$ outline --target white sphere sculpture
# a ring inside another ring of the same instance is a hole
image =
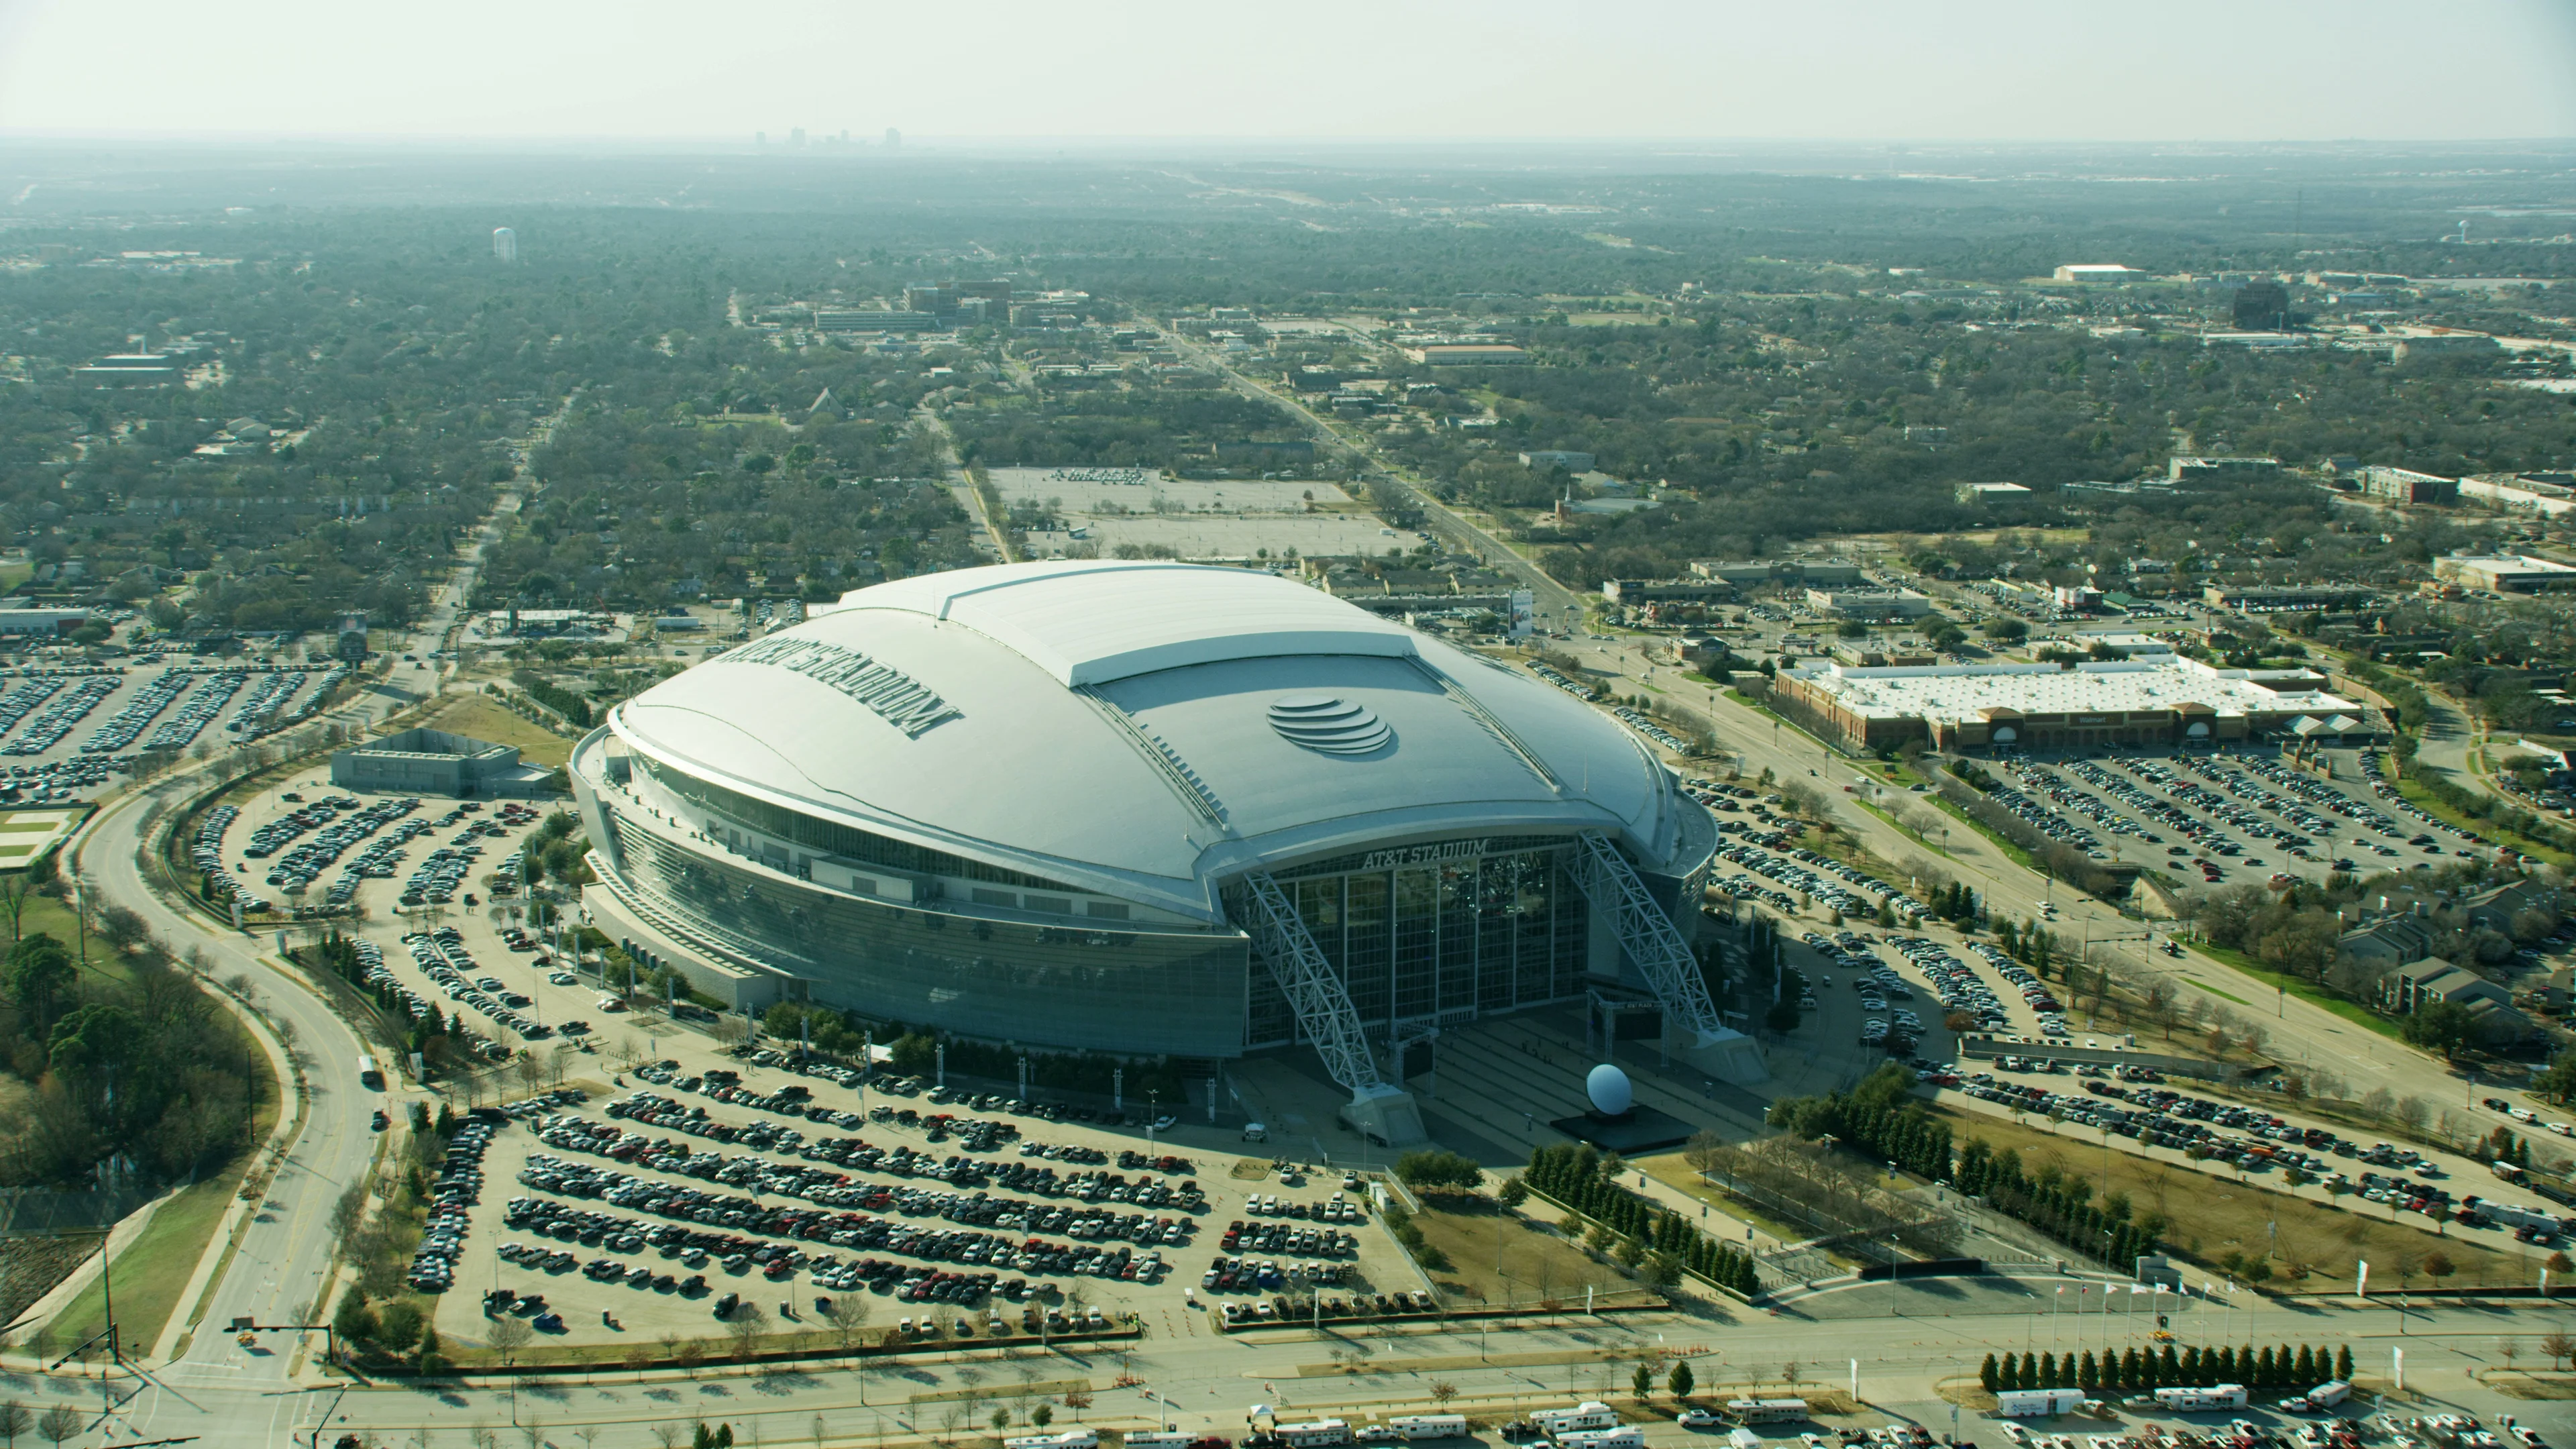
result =
[[[1627,1113],[1633,1104],[1633,1089],[1630,1080],[1621,1068],[1605,1063],[1594,1067],[1587,1075],[1585,1087],[1588,1098],[1595,1110],[1605,1116],[1618,1116]]]

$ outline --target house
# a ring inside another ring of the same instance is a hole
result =
[[[2432,1002],[2451,1002],[2464,1005],[2483,1000],[2509,1005],[2508,991],[2469,970],[2439,958],[2425,958],[2404,965],[2389,974],[2381,983],[2381,1004],[2392,1011],[2411,1012]]]
[[[2536,1034],[2532,1022],[2511,1005],[2509,992],[2492,981],[2443,959],[2424,959],[2399,967],[2381,983],[2381,1004],[2390,1011],[2410,1013],[2432,1003],[2445,1002],[2464,1007],[2474,1023],[2478,1041],[2488,1045],[2511,1045]]]
[[[2427,958],[2435,941],[2430,921],[2419,914],[2386,917],[2343,932],[2337,940],[2338,959],[2393,967]]]
[[[2493,888],[2470,897],[2462,903],[2462,910],[2470,923],[2509,935],[2514,934],[2513,919],[2526,911],[2537,911],[2548,917],[2554,927],[2560,913],[2561,892],[2535,879],[2524,879]]]

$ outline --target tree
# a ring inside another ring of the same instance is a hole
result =
[[[342,1297],[333,1318],[333,1328],[343,1352],[351,1352],[375,1339],[379,1327],[376,1315],[369,1307],[363,1294],[353,1290]]]
[[[865,1294],[857,1291],[835,1294],[824,1312],[824,1318],[837,1335],[842,1351],[846,1356],[851,1350],[853,1343],[870,1316],[871,1306]]]
[[[14,1449],[14,1440],[31,1426],[33,1418],[31,1411],[20,1401],[12,1399],[0,1403],[0,1441]]]
[[[2566,1105],[2576,1098],[2576,1046],[2558,1052],[2543,1072],[2535,1079],[2533,1089],[2536,1093],[2557,1104]]]
[[[1653,1385],[1652,1369],[1649,1364],[1641,1362],[1636,1366],[1632,1378],[1632,1390],[1634,1398],[1641,1402],[1648,1400],[1651,1396]]]
[[[1979,1381],[1982,1388],[1989,1393],[1995,1393],[2000,1387],[2000,1372],[1997,1357],[1990,1350],[1985,1356],[1979,1370]]]
[[[1482,1170],[1473,1160],[1461,1154],[1443,1149],[1425,1149],[1408,1152],[1399,1157],[1395,1165],[1396,1176],[1407,1185],[1417,1189],[1438,1188],[1472,1191],[1482,1182]]]
[[[1435,1402],[1445,1407],[1458,1396],[1459,1390],[1453,1382],[1442,1380],[1433,1380],[1427,1389]]]
[[[1497,1193],[1497,1201],[1506,1208],[1518,1208],[1529,1199],[1530,1189],[1520,1176],[1514,1175],[1503,1182]]]
[[[5,915],[8,921],[13,945],[21,938],[23,916],[30,900],[36,893],[35,884],[29,872],[22,870],[0,873],[0,915]]]
[[[534,1332],[527,1320],[515,1316],[504,1315],[492,1321],[486,1336],[487,1345],[500,1357],[505,1368],[512,1364],[516,1354],[528,1344]]]
[[[2429,1051],[2437,1051],[2451,1060],[2474,1039],[2476,1024],[2465,1006],[2457,1002],[2442,1001],[2421,1005],[2402,1023],[2402,1036],[2407,1043]]]
[[[1676,1361],[1667,1379],[1667,1390],[1676,1401],[1686,1400],[1695,1386],[1695,1376],[1688,1360]]]
[[[756,1304],[746,1302],[739,1305],[725,1321],[726,1332],[733,1342],[734,1355],[738,1360],[748,1357],[754,1343],[768,1328],[767,1313]]]
[[[82,1431],[84,1415],[65,1404],[57,1403],[46,1410],[36,1421],[36,1430],[49,1442],[59,1445],[79,1435]]]
[[[390,1353],[399,1354],[409,1351],[419,1340],[425,1325],[424,1315],[416,1305],[407,1301],[395,1301],[388,1304],[377,1316],[376,1342]]]
[[[2539,1344],[2540,1350],[2550,1358],[2554,1369],[2572,1358],[2576,1358],[2576,1335],[2571,1335],[2566,1329],[2555,1329],[2543,1337]]]

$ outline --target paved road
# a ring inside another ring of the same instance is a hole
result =
[[[289,1035],[306,1068],[310,1111],[234,1260],[213,1290],[203,1330],[193,1336],[180,1362],[162,1371],[172,1386],[284,1385],[295,1338],[269,1334],[258,1348],[244,1350],[218,1328],[238,1315],[273,1324],[306,1321],[321,1292],[332,1245],[327,1221],[345,1187],[364,1180],[376,1144],[368,1116],[383,1099],[355,1085],[353,1059],[370,1048],[284,967],[272,963],[273,938],[218,930],[169,906],[146,885],[138,858],[147,799],[181,799],[198,777],[190,775],[107,807],[84,833],[77,860],[107,898],[141,912],[156,935],[182,953],[195,946],[209,958],[208,972],[221,979],[247,974],[259,1007]]]
[[[995,1404],[1010,1408],[1023,1374],[1040,1382],[1087,1378],[1097,1396],[1086,1423],[1140,1427],[1155,1421],[1239,1436],[1248,1406],[1265,1403],[1290,1415],[1402,1411],[1428,1405],[1435,1380],[1455,1389],[1457,1408],[1485,1413],[1619,1395],[1635,1362],[1660,1350],[1691,1351],[1701,1385],[1779,1384],[1789,1364],[1809,1387],[1846,1387],[1856,1368],[1869,1422],[1908,1416],[1946,1429],[1949,1409],[1934,1396],[1937,1381],[1972,1374],[1987,1350],[2129,1346],[2145,1337],[2154,1301],[2105,1313],[2101,1295],[2069,1280],[1976,1279],[1859,1287],[1807,1297],[1775,1317],[1738,1308],[1602,1320],[1580,1318],[1484,1335],[1471,1328],[1386,1335],[1367,1330],[1322,1337],[1292,1329],[1220,1338],[1192,1316],[1166,1314],[1130,1354],[1049,1350],[1031,1359],[947,1356],[862,1375],[829,1367],[763,1376],[678,1375],[530,1384],[518,1390],[462,1384],[434,1394],[399,1385],[275,1398],[244,1390],[148,1391],[128,1407],[125,1438],[199,1433],[209,1445],[285,1444],[288,1425],[309,1429],[327,1411],[330,1433],[361,1432],[378,1444],[426,1443],[488,1427],[509,1443],[568,1446],[587,1426],[611,1449],[644,1449],[658,1423],[731,1422],[737,1443],[904,1444],[947,1434],[955,1402],[918,1397],[980,1391],[993,1401],[958,1416],[969,1435]],[[2576,1404],[2508,1401],[2471,1382],[2468,1371],[2500,1366],[2500,1337],[2514,1336],[2526,1365],[2563,1309],[2458,1307],[2400,1317],[2394,1307],[2277,1306],[2246,1295],[2234,1307],[2166,1304],[2184,1343],[2350,1343],[2363,1374],[2384,1376],[2403,1347],[2409,1383],[2478,1413],[2508,1408],[2563,1444]],[[1660,1424],[1648,1436],[1660,1446],[1702,1442]],[[1142,1382],[1120,1390],[1111,1381],[1128,1369]]]

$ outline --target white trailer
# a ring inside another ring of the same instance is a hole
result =
[[[2002,1417],[2048,1417],[2073,1411],[2081,1406],[2085,1397],[2084,1391],[2077,1388],[2042,1389],[1997,1391],[1998,1415]]]
[[[1809,1417],[1809,1408],[1804,1398],[1781,1398],[1777,1399],[1736,1399],[1725,1402],[1725,1413],[1745,1424],[1803,1421]]]
[[[1531,1421],[1552,1438],[1568,1432],[1617,1428],[1620,1422],[1617,1413],[1608,1405],[1599,1401],[1585,1401],[1571,1408],[1537,1411],[1531,1415]]]
[[[1468,1433],[1466,1417],[1461,1414],[1422,1414],[1398,1416],[1386,1421],[1387,1427],[1391,1428],[1400,1440],[1411,1442],[1466,1437]]]
[[[1639,1426],[1625,1426],[1611,1429],[1567,1431],[1554,1437],[1554,1442],[1558,1449],[1645,1449],[1644,1430]]]
[[[1352,1433],[1346,1421],[1334,1419],[1275,1425],[1275,1437],[1292,1449],[1326,1449],[1330,1446],[1348,1445],[1354,1443]]]
[[[1096,1432],[1086,1429],[1077,1429],[1057,1434],[1015,1437],[1004,1440],[1005,1449],[1099,1449],[1099,1439]]]
[[[2351,1386],[2348,1382],[2337,1380],[2320,1385],[2304,1394],[2282,1401],[2281,1408],[2293,1412],[2320,1412],[2342,1402],[2351,1394]]]
[[[2246,1408],[2249,1402],[2246,1387],[2240,1384],[2222,1384],[2208,1387],[2171,1387],[2154,1389],[2154,1397],[2159,1407],[2176,1412],[2192,1412]]]

